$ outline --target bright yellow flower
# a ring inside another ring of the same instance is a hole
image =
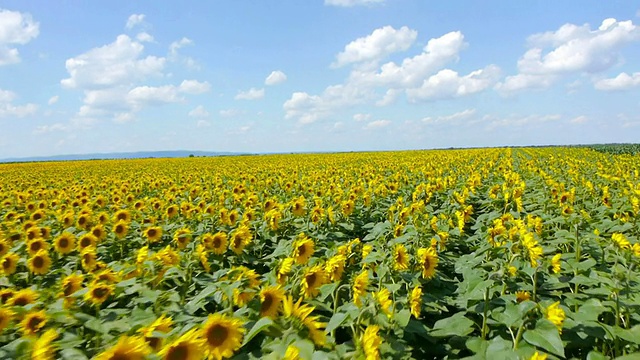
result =
[[[561,334],[563,323],[566,317],[565,312],[559,306],[560,302],[558,301],[547,307],[545,313],[545,317],[555,325]]]
[[[363,270],[356,277],[353,284],[352,289],[353,298],[354,302],[357,306],[361,306],[362,301],[362,297],[366,294],[369,281],[369,274],[367,270]]]
[[[411,313],[415,318],[419,318],[420,316],[422,304],[422,290],[420,286],[417,286],[413,288],[409,297],[409,305]]]
[[[380,329],[378,325],[369,325],[365,330],[361,338],[361,343],[365,356],[366,360],[376,360],[380,359],[380,355],[379,350],[382,340],[378,333]]]
[[[120,337],[117,343],[113,346],[97,355],[93,360],[112,360],[116,359],[121,360],[144,360],[152,352],[142,337],[132,337],[124,335]]]
[[[439,261],[438,256],[435,250],[431,248],[423,248],[419,249],[417,254],[418,258],[418,262],[420,266],[423,278],[430,279],[434,277],[436,272],[436,268]]]
[[[242,326],[242,320],[217,313],[209,316],[206,322],[202,325],[201,336],[206,340],[206,344],[208,357],[218,360],[225,358],[229,358],[233,356],[234,352],[240,348],[245,330]]]

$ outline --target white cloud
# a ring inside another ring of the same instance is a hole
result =
[[[252,88],[246,91],[240,91],[235,97],[236,100],[254,100],[261,99],[263,98],[265,93],[264,89],[260,89]]]
[[[175,58],[178,54],[178,50],[183,47],[188,45],[192,45],[193,41],[185,37],[184,36],[181,40],[172,42],[169,47],[170,55]]]
[[[13,45],[24,45],[39,35],[39,23],[33,21],[32,16],[27,13],[23,13],[2,9],[0,9],[0,66],[12,64],[20,62],[19,52]]]
[[[628,90],[635,87],[640,86],[640,72],[637,72],[630,75],[624,72],[618,75],[614,78],[603,79],[599,80],[594,83],[594,87],[599,90],[608,91],[617,91]]]
[[[371,118],[371,114],[358,113],[353,115],[353,120],[359,122],[368,120]]]
[[[146,15],[142,14],[133,14],[131,15],[130,15],[127,21],[126,26],[127,29],[131,29],[135,26],[143,22]]]
[[[237,116],[244,114],[244,111],[237,109],[224,109],[219,111],[219,115],[224,118],[229,118]]]
[[[57,96],[56,94],[55,96],[53,96],[48,100],[48,104],[51,105],[52,105],[58,102],[59,98],[58,94]]]
[[[204,128],[212,126],[210,125],[212,124],[208,121],[201,119],[197,121],[196,126],[198,128]]]
[[[387,126],[392,123],[391,122],[390,120],[377,120],[369,122],[366,126],[365,126],[362,128],[368,130],[382,128]]]
[[[188,114],[188,116],[198,118],[205,118],[209,116],[211,114],[201,105],[200,105],[195,108],[191,110]]]
[[[489,123],[487,127],[490,130],[496,128],[500,128],[510,126],[514,126],[521,127],[533,124],[533,125],[543,123],[560,120],[562,118],[560,114],[556,114],[542,115],[534,114],[526,116],[513,115],[505,117],[498,117],[489,115],[485,115],[483,118],[484,121],[488,121]]]
[[[141,43],[134,41],[126,35],[119,35],[114,43],[92,49],[85,53],[67,60],[65,64],[70,77],[62,80],[61,84],[67,88],[95,89],[130,83],[133,81],[145,79],[150,76],[157,76],[161,74],[167,59],[153,56],[141,57],[144,47]]]
[[[178,102],[183,99],[178,96],[179,88],[172,85],[166,85],[157,87],[147,86],[139,86],[130,90],[127,95],[127,101],[136,107],[147,105],[157,105],[167,103]]]
[[[625,21],[618,21],[612,17],[602,21],[601,25],[596,29],[592,30],[588,23],[580,26],[573,24],[565,24],[557,30],[532,35],[528,39],[529,48],[518,61],[518,75],[507,77],[507,80],[496,88],[504,93],[533,88],[545,88],[550,86],[562,75],[581,73],[597,73],[608,69],[620,62],[620,49],[633,42],[640,41],[640,30],[631,20]]]
[[[210,91],[210,84],[207,82],[200,82],[196,80],[184,80],[179,87],[179,91],[190,94],[201,94]]]
[[[331,115],[335,110],[364,102],[370,95],[370,89],[362,88],[348,84],[345,85],[334,85],[327,87],[321,95],[310,95],[305,92],[296,92],[284,103],[283,107],[285,111],[285,118],[290,119],[297,118],[300,124],[308,124]]]
[[[350,7],[362,5],[369,5],[382,4],[387,0],[325,0],[324,3],[326,5],[344,7]]]
[[[450,115],[446,115],[435,117],[426,117],[422,119],[422,122],[429,124],[450,123],[466,119],[473,117],[476,113],[476,109],[467,109]]]
[[[152,42],[154,41],[154,37],[151,35],[145,32],[141,32],[136,35],[136,39],[141,42]]]
[[[496,65],[491,65],[486,68],[474,71],[465,76],[461,76],[455,71],[448,69],[444,69],[426,79],[420,88],[407,89],[407,95],[410,101],[432,100],[461,97],[477,93],[486,89],[494,85],[498,80],[500,74],[500,70]]]
[[[15,93],[11,91],[7,90],[0,89],[0,118],[7,117],[17,117],[19,118],[29,116],[35,114],[38,108],[36,104],[29,103],[24,105],[15,105],[12,103],[17,97]]]
[[[346,45],[344,51],[340,52],[336,57],[336,61],[331,65],[334,67],[340,67],[352,63],[377,61],[386,56],[395,52],[407,50],[413,44],[417,37],[417,31],[412,30],[405,26],[397,30],[390,26],[384,26],[384,27],[376,29],[368,36],[359,38]]]
[[[581,115],[579,116],[578,116],[569,120],[570,123],[575,124],[581,124],[586,122],[589,120],[588,117],[584,116],[585,115]]]
[[[51,125],[41,125],[36,127],[36,128],[33,132],[36,134],[41,134],[59,131],[63,131],[67,130],[68,127],[66,125],[59,123],[55,123]]]
[[[275,70],[270,73],[265,80],[265,85],[270,86],[274,85],[279,84],[287,80],[287,77],[285,73],[279,70]]]

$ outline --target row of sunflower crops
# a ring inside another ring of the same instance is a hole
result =
[[[12,164],[0,164],[0,358],[132,360],[137,359],[340,359],[345,358],[490,359],[632,359],[640,349],[640,307],[638,219],[640,208],[640,157],[628,155],[609,155],[585,148],[523,148],[332,154],[312,154],[173,159],[116,160]]]

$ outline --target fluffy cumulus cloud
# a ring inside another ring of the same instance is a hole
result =
[[[365,5],[369,5],[382,4],[387,0],[325,0],[323,4],[331,6],[348,7],[358,6]]]
[[[640,72],[637,72],[630,75],[624,72],[613,78],[601,79],[594,83],[594,87],[599,90],[608,91],[619,91],[628,90],[632,88],[640,86]]]
[[[17,117],[19,118],[29,116],[35,114],[38,108],[37,104],[33,104],[15,105],[13,102],[17,97],[15,93],[11,91],[7,90],[0,89],[0,118],[11,117]]]
[[[143,56],[144,47],[142,43],[132,40],[128,35],[119,35],[114,42],[91,50],[85,53],[67,60],[65,64],[69,77],[61,81],[63,87],[70,88],[97,89],[130,83],[133,81],[146,79],[150,76],[156,76],[161,75],[166,63],[166,59],[162,57],[150,56]]]
[[[168,84],[153,86],[144,83],[152,79],[162,79],[166,77],[164,72],[168,63],[166,57],[145,54],[145,47],[141,40],[133,39],[124,34],[118,36],[114,42],[95,48],[67,60],[65,64],[69,77],[60,81],[65,89],[78,89],[84,92],[83,104],[77,113],[77,121],[90,124],[98,119],[110,119],[117,122],[127,122],[135,119],[135,114],[147,107],[186,101],[186,96],[200,94],[210,91],[210,83],[187,78],[178,84]],[[184,38],[170,45],[169,56],[180,47],[185,45],[191,41]],[[128,21],[134,25],[145,19],[143,15],[132,15]]]
[[[382,128],[387,126],[391,124],[391,120],[382,119],[380,120],[371,121],[364,126],[364,129],[369,130]]]
[[[375,30],[368,36],[359,38],[346,45],[344,50],[337,55],[336,60],[331,66],[340,67],[352,63],[372,61],[377,61],[389,54],[407,50],[415,41],[417,37],[417,31],[408,28],[404,26],[397,30],[390,26],[385,26]]]
[[[260,89],[252,88],[246,91],[240,91],[235,97],[236,100],[256,100],[261,99],[264,97],[265,93],[264,89]]]
[[[265,85],[270,86],[279,84],[284,82],[288,79],[285,73],[279,70],[275,70],[270,73],[265,80]]]
[[[142,23],[145,19],[145,15],[143,14],[133,14],[131,15],[130,15],[127,21],[126,26],[127,29],[131,29],[137,25]]]
[[[204,118],[209,117],[210,113],[201,105],[200,105],[195,108],[190,111],[189,111],[188,115],[191,117],[198,118]]]
[[[19,50],[14,46],[26,44],[39,35],[39,24],[35,22],[30,14],[2,9],[0,9],[0,66],[12,64],[20,62]]]
[[[300,124],[307,124],[333,115],[337,110],[360,104],[372,104],[378,106],[386,106],[393,103],[404,94],[410,102],[443,100],[469,96],[492,88],[499,79],[500,69],[494,64],[462,75],[446,66],[458,61],[461,52],[467,45],[464,40],[464,35],[459,31],[449,32],[439,37],[430,39],[418,54],[406,57],[398,62],[390,61],[382,64],[382,59],[392,53],[408,51],[417,38],[417,32],[406,27],[395,29],[389,25],[375,30],[370,35],[352,41],[336,57],[333,67],[351,65],[350,73],[344,83],[328,86],[320,95],[312,95],[305,92],[296,92],[283,105],[286,119],[297,119]]]
[[[452,114],[448,115],[444,115],[435,117],[426,117],[422,119],[422,122],[426,124],[441,124],[458,122],[464,120],[468,120],[476,115],[476,109],[465,109],[465,110]]]
[[[545,88],[550,86],[559,78],[564,75],[580,73],[592,74],[604,71],[619,63],[621,57],[620,53],[621,49],[631,43],[640,41],[640,29],[631,20],[621,21],[611,18],[606,18],[597,29],[591,29],[589,24],[580,25],[570,24],[565,24],[557,30],[531,35],[528,40],[528,49],[518,61],[518,74],[506,78],[504,82],[498,85],[497,89],[505,93],[534,88]]]

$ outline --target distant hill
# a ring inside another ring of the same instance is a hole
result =
[[[129,159],[152,158],[176,158],[194,156],[220,156],[245,155],[245,153],[225,152],[190,151],[184,150],[178,150],[176,151],[151,151],[133,152],[111,153],[76,154],[48,156],[34,157],[14,158],[0,159],[0,163],[5,162],[30,162],[53,161],[88,160],[101,159]]]

